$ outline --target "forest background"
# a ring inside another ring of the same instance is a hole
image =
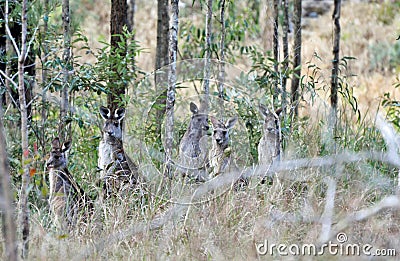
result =
[[[61,259],[241,259],[264,259],[257,246],[265,242],[280,244],[314,244],[318,246],[328,242],[371,245],[373,254],[383,250],[389,255],[399,251],[400,159],[398,154],[400,119],[398,99],[400,48],[400,4],[396,1],[228,1],[105,1],[2,1],[1,36],[2,144],[1,158],[2,228],[2,257],[9,260],[21,258],[32,260]],[[165,169],[164,153],[177,154],[176,147],[187,126],[190,101],[200,102],[209,95],[212,102],[222,97],[226,104],[225,113],[239,115],[240,125],[232,132],[232,146],[244,169],[257,166],[257,145],[262,134],[262,119],[257,110],[259,102],[274,108],[285,107],[280,123],[283,151],[282,162],[265,173],[278,178],[268,185],[256,182],[243,191],[227,189],[217,198],[208,193],[188,204],[176,204],[199,187],[159,189]],[[127,107],[125,149],[138,165],[142,175],[151,180],[148,193],[109,204],[97,200],[102,188],[98,185],[97,154],[102,122],[97,109],[102,105]],[[49,218],[47,173],[44,166],[54,136],[73,140],[68,167],[76,180],[96,202],[95,218],[75,232],[58,231]],[[168,144],[168,125],[159,120],[168,109],[166,90],[176,93],[173,142]],[[176,54],[173,58],[172,16],[177,13],[174,4],[179,8]],[[170,61],[176,61],[178,81],[170,82]],[[197,70],[205,74],[200,78],[182,78],[182,72],[192,73]],[[325,253],[323,260],[343,258]],[[338,235],[344,233],[346,240],[342,242]],[[196,68],[186,69],[190,63]]]

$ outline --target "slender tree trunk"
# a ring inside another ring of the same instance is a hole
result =
[[[127,0],[111,0],[111,19],[110,24],[111,42],[111,55],[115,54],[118,47],[118,43],[120,42],[120,38],[123,34],[123,27],[127,25]],[[119,107],[121,99],[125,94],[126,88],[125,84],[114,85],[110,82],[109,85],[111,88],[110,92],[107,96],[107,103],[109,107],[113,110],[118,107]],[[120,50],[121,57],[124,57],[126,54],[126,50]],[[109,69],[117,71],[117,64],[115,64]],[[109,80],[112,81],[114,80],[112,79]]]
[[[284,58],[283,64],[282,85],[282,101],[281,105],[282,109],[282,113],[284,118],[286,117],[287,89],[286,87],[287,83],[287,79],[289,64],[289,55],[288,38],[289,26],[288,1],[290,0],[283,0],[283,9],[284,13],[283,26],[283,35],[282,39],[283,45],[283,60]]]
[[[176,66],[177,56],[178,38],[177,40],[178,30],[179,0],[171,0],[171,7],[170,32],[169,49],[169,53],[170,67],[168,77],[168,87],[166,105],[165,143],[166,163],[165,176],[172,178],[172,152],[174,137],[174,107],[175,99],[176,77]]]
[[[7,37],[6,40],[6,53],[7,59],[5,71],[7,77],[10,77],[11,73],[11,62],[9,62],[9,57],[11,57],[12,47],[9,37]],[[6,89],[5,96],[5,102],[7,106],[11,104],[12,102],[10,97],[12,92],[10,84],[10,81],[7,79],[5,79],[5,85]],[[3,103],[4,102],[0,103],[3,104]]]
[[[225,36],[226,32],[225,23],[225,0],[221,0],[220,15],[221,29],[220,50],[220,69],[219,76],[218,91],[218,95],[220,103],[219,107],[220,107],[221,112],[224,112],[223,108],[224,102],[223,104],[224,94],[225,70]]]
[[[168,78],[166,74],[167,70],[156,71],[169,64],[169,51],[168,47],[169,33],[169,9],[168,0],[159,0],[157,8],[157,38],[155,70],[156,70],[155,76],[155,86],[158,94],[161,94],[157,99],[156,104],[157,104],[155,120],[156,124],[156,131],[157,135],[161,138],[161,121],[158,119],[162,119],[165,113],[166,98],[167,94],[168,82]]]
[[[299,89],[301,70],[301,56],[302,34],[301,24],[302,10],[302,0],[294,0],[294,30],[295,35],[294,42],[294,48],[293,69],[294,75],[292,80],[291,89],[291,100],[292,114],[293,122],[297,118],[298,114],[299,96]]]
[[[279,0],[274,0],[274,16],[273,37],[273,45],[274,65],[274,69],[276,76],[276,78],[274,82],[274,91],[273,95],[274,105],[277,105],[279,102],[279,89],[278,85],[279,81],[278,82],[278,77],[280,77],[279,66],[279,32],[278,34],[279,26]]]
[[[210,69],[211,47],[211,41],[212,19],[212,0],[208,0],[207,3],[206,25],[205,38],[206,43],[205,58],[205,63],[204,67],[205,70],[203,84],[203,88],[204,96],[202,100],[202,107],[204,112],[207,113],[209,108],[209,88],[210,82],[209,84],[210,74]]]
[[[339,62],[340,40],[340,30],[341,32],[340,23],[340,18],[341,0],[334,0],[334,9],[332,17],[334,21],[334,31],[333,54],[332,66],[331,87],[331,95],[330,99],[331,103],[331,129],[332,133],[331,134],[333,138],[335,136],[337,121],[337,116],[338,94],[338,86]],[[336,146],[332,149],[336,152]]]
[[[17,241],[16,231],[15,216],[15,212],[13,204],[14,199],[11,190],[10,172],[9,167],[8,157],[6,149],[6,141],[3,121],[3,117],[2,106],[0,106],[0,174],[0,196],[3,202],[0,204],[0,208],[2,215],[2,228],[4,237],[5,245],[5,252],[4,256],[7,260],[14,261],[18,260]]]
[[[262,38],[267,40],[263,40],[263,46],[264,50],[272,50],[273,48],[273,41],[269,40],[273,38],[273,12],[274,14],[273,7],[273,1],[276,1],[274,0],[260,0],[260,8],[259,21],[258,23],[260,27],[260,29],[262,33]]]
[[[21,33],[21,47],[18,58],[18,88],[20,108],[21,118],[21,127],[22,163],[23,174],[22,175],[22,185],[20,193],[21,222],[22,234],[22,258],[25,259],[28,257],[29,245],[29,221],[28,198],[28,189],[30,181],[30,175],[29,170],[30,168],[29,157],[28,125],[28,116],[25,96],[24,73],[24,66],[27,53],[27,4],[28,6],[27,0],[22,0],[21,19],[22,32]]]
[[[41,40],[43,45],[42,56],[42,106],[41,115],[42,125],[41,136],[42,142],[40,142],[44,145],[45,144],[45,137],[47,117],[47,86],[46,88],[47,80],[47,70],[46,66],[48,59],[48,45],[46,40],[47,38],[48,29],[49,9],[49,0],[44,0],[44,22],[43,31],[42,35],[43,35]],[[43,146],[42,145],[43,155],[46,155],[46,150],[45,146]]]
[[[135,13],[136,5],[136,1],[134,0],[127,0],[128,11],[127,12],[127,24],[129,32],[133,32],[134,28]]]
[[[127,4],[128,8],[127,15],[127,28],[130,33],[132,33],[134,32],[135,20],[136,0],[128,0]],[[133,55],[131,56],[133,57],[131,63],[132,70],[135,70],[135,60]],[[135,36],[133,33],[132,36],[130,40],[133,42],[135,41]]]
[[[63,86],[61,92],[61,105],[60,116],[59,135],[65,140],[67,140],[67,136],[70,134],[68,130],[66,125],[67,119],[69,112],[69,71],[72,70],[71,61],[71,47],[70,24],[70,19],[69,0],[62,0],[62,9],[63,31],[64,44],[63,61],[64,64],[63,69]]]

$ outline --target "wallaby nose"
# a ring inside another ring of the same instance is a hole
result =
[[[107,131],[107,133],[109,136],[113,136],[114,134],[114,132],[112,131]]]
[[[50,160],[46,162],[46,168],[50,168],[53,167],[53,160]]]

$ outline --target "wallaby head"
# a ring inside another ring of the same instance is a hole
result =
[[[260,104],[259,109],[264,118],[263,129],[263,135],[259,142],[258,149],[258,160],[260,164],[270,164],[276,160],[280,160],[281,146],[279,122],[279,116],[283,109],[278,109],[274,112],[269,110],[266,106]]]
[[[117,140],[122,140],[122,119],[124,118],[125,114],[125,109],[123,108],[117,108],[113,111],[106,107],[102,106],[100,108],[100,113],[102,117],[105,121],[102,129],[104,141],[111,142]]]
[[[223,148],[227,148],[229,141],[229,130],[233,128],[233,127],[237,121],[237,117],[235,115],[235,117],[228,119],[226,123],[225,124],[216,118],[215,117],[211,117],[211,121],[213,128],[213,139],[215,143],[219,146]]]
[[[51,145],[52,147],[50,153],[50,157],[46,163],[46,167],[49,168],[56,168],[54,169],[61,168],[66,168],[67,164],[67,159],[65,153],[65,152],[69,150],[71,146],[71,142],[70,140],[61,144],[60,140],[57,136],[52,142]]]
[[[259,109],[264,118],[264,122],[263,127],[265,136],[266,135],[275,135],[279,136],[279,116],[282,111],[281,107],[274,112],[270,111],[267,107],[261,104],[260,103],[259,108]]]
[[[196,130],[203,134],[209,129],[208,119],[208,115],[200,112],[200,111],[195,103],[191,102],[190,105],[190,110],[192,113],[192,115],[190,123],[189,128],[191,131]]]

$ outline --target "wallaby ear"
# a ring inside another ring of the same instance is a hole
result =
[[[64,152],[70,149],[71,145],[72,145],[72,141],[70,140],[67,141],[63,143],[61,151]]]
[[[111,114],[110,110],[106,107],[102,106],[100,108],[100,113],[102,117],[102,118],[106,120],[110,118]]]
[[[259,110],[263,116],[267,116],[270,112],[268,108],[264,105],[263,104],[259,104]]]
[[[236,123],[238,119],[236,115],[235,117],[231,118],[228,120],[227,119],[226,125],[225,125],[227,129],[229,129],[233,128],[233,127]]]
[[[282,108],[278,108],[275,112],[276,115],[279,116],[283,110]]]
[[[193,114],[197,114],[199,110],[198,109],[197,105],[195,103],[191,102],[190,105],[190,110]]]
[[[210,119],[212,124],[214,128],[216,127],[220,127],[218,126],[221,125],[221,123],[218,119],[213,116],[210,116]]]
[[[125,114],[125,108],[120,108],[116,109],[114,115],[117,120],[122,120],[124,118]]]
[[[52,148],[60,148],[61,146],[60,141],[58,137],[55,137],[52,142],[52,144],[51,142]]]

